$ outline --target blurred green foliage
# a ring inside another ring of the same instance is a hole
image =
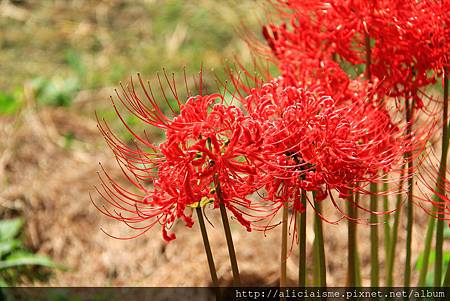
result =
[[[31,94],[26,96],[37,102],[38,106],[63,107],[68,110],[79,110],[73,106],[74,100],[81,91],[88,91],[94,106],[89,108],[90,117],[94,109],[114,127],[120,122],[106,98],[95,98],[95,91],[105,87],[117,86],[120,81],[126,82],[131,75],[141,72],[144,78],[155,79],[155,72],[160,72],[163,67],[178,74],[177,85],[184,90],[183,73],[184,66],[190,80],[192,74],[198,74],[201,65],[205,71],[203,81],[211,87],[211,92],[216,89],[215,76],[224,77],[224,63],[237,57],[243,63],[249,62],[251,57],[248,48],[236,31],[242,23],[259,33],[258,13],[261,8],[253,0],[228,1],[200,0],[189,1],[167,0],[141,0],[131,1],[117,0],[31,1],[23,0],[18,4],[25,14],[23,18],[0,16],[0,70],[0,115],[15,115],[25,104],[24,89],[31,88]],[[48,258],[36,255],[26,249],[20,236],[24,221],[20,219],[0,221],[0,286],[14,285],[24,278],[39,277],[37,266],[52,268],[59,267]],[[124,119],[130,127],[139,129],[144,125],[135,117],[124,112]],[[71,149],[76,138],[73,132],[66,132],[64,136],[64,148]],[[135,138],[121,125],[117,125],[124,133],[118,135],[129,143]],[[53,295],[52,300],[80,300],[77,298],[67,298]],[[174,106],[174,98],[168,97],[168,102]],[[162,132],[148,134],[156,137],[161,136]]]
[[[425,285],[431,287],[435,286],[434,285],[434,267],[435,257],[436,253],[435,250],[431,250],[429,255],[428,270],[427,275],[425,281]],[[450,262],[450,251],[444,251],[443,256],[443,260],[442,279],[444,279],[445,278],[446,268],[448,265],[449,260]],[[421,252],[418,257],[416,262],[416,266],[415,267],[417,271],[420,271],[423,265],[424,258],[424,254],[425,253]],[[446,240],[450,240],[450,228],[446,227],[444,229],[444,239]]]
[[[222,80],[225,76],[224,64],[236,58],[246,66],[252,61],[250,51],[238,32],[244,26],[254,33],[260,33],[261,5],[252,0],[226,0],[222,1],[206,0],[183,1],[173,0],[140,0],[134,1],[112,0],[90,1],[86,0],[62,1],[24,1],[19,6],[24,9],[26,18],[20,19],[0,17],[1,34],[0,39],[0,67],[0,114],[15,114],[22,106],[24,85],[32,88],[32,96],[40,106],[66,107],[70,110],[78,94],[85,91],[89,102],[94,104],[80,114],[91,114],[95,110],[101,118],[105,118],[115,130],[123,128],[104,94],[96,98],[96,91],[109,86],[110,94],[114,94],[112,87],[118,87],[121,81],[125,83],[138,72],[155,83],[156,73],[161,72],[163,68],[176,74],[176,83],[181,100],[185,97],[183,69],[185,68],[191,90],[194,86],[192,76],[198,74],[201,65],[204,71],[203,78],[204,85],[210,93],[217,92],[216,76]],[[131,127],[138,130],[146,126],[129,116],[124,108],[124,117]],[[158,101],[166,112],[170,112],[161,94],[155,91]],[[70,149],[74,138],[68,133],[64,138],[64,146]],[[132,135],[123,130],[124,141],[134,140]],[[176,102],[168,94],[168,102],[173,106]],[[160,137],[161,133],[152,131],[151,136]]]
[[[425,285],[431,287],[435,286],[434,285],[434,269],[435,255],[435,250],[431,250],[429,256],[429,265],[428,263],[429,269],[425,281]],[[418,258],[416,264],[416,271],[420,271],[423,264],[424,253],[421,253]],[[448,251],[443,253],[443,267],[447,267],[448,263],[450,260],[450,252]],[[446,268],[442,268],[442,279],[446,278],[445,277]]]
[[[0,91],[0,115],[12,115],[16,113],[21,107],[23,102],[22,101],[22,94],[23,94],[21,90],[18,89],[12,93],[8,93],[3,91]]]
[[[15,285],[23,277],[32,278],[38,273],[31,273],[30,267],[37,266],[52,268],[60,268],[60,266],[54,263],[52,260],[45,256],[37,255],[25,249],[25,248],[19,235],[25,222],[22,218],[16,218],[14,219],[6,219],[0,221],[0,286],[4,286]]]
[[[80,81],[76,78],[72,77],[70,78],[53,78],[55,79],[37,78],[32,80],[31,83],[37,102],[44,105],[59,106],[69,106],[72,102],[76,94],[80,88]]]
[[[11,87],[22,86],[24,82],[35,78],[46,79],[52,83],[48,88],[52,94],[52,102],[67,104],[66,90],[54,97],[54,90],[61,90],[60,84],[67,84],[71,92],[76,85],[82,90],[114,85],[138,71],[148,78],[163,67],[180,73],[185,65],[190,73],[198,72],[202,63],[206,70],[212,68],[223,75],[222,65],[226,59],[233,60],[235,55],[246,63],[250,58],[249,51],[236,30],[244,24],[255,32],[259,32],[259,13],[263,9],[255,1],[249,0],[236,1],[232,0],[221,1],[207,0],[181,1],[176,0],[100,1],[93,2],[80,0],[67,2],[49,1],[26,1],[26,19],[0,18],[0,26],[3,34],[0,40],[2,75],[0,75],[0,89],[8,91]]]

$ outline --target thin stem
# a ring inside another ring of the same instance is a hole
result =
[[[317,240],[318,261],[319,265],[319,286],[326,287],[326,262],[324,244],[323,230],[322,219],[318,214],[314,214],[314,224],[315,236]],[[322,208],[321,202],[316,202],[314,194],[314,202],[317,212],[321,214],[321,206]]]
[[[404,179],[403,180],[405,166],[402,166],[401,171],[400,180],[397,197],[396,206],[396,210],[394,214],[394,222],[392,228],[392,233],[390,236],[391,240],[389,246],[389,252],[387,260],[387,275],[386,286],[393,287],[393,273],[395,258],[395,254],[397,241],[399,224],[401,204],[402,204],[402,195],[400,192],[402,191]]]
[[[319,244],[317,238],[317,236],[316,233],[313,242],[313,285],[316,286],[320,286],[320,279],[319,275],[320,271],[319,249]]]
[[[391,240],[390,233],[390,223],[389,225],[390,219],[390,215],[388,214],[384,214],[384,238],[385,258],[385,262],[387,263],[388,261],[390,244]],[[384,197],[383,208],[384,212],[390,211],[389,210],[389,198],[387,194],[385,194]],[[389,189],[388,184],[386,181],[383,185],[383,189],[386,193]],[[386,280],[388,277],[388,270],[386,266]]]
[[[372,213],[370,216],[370,223],[372,224],[370,228],[371,250],[371,287],[379,287],[379,265],[378,242],[378,228],[377,224],[378,220],[376,213]],[[377,200],[378,202],[377,196],[378,188],[376,183],[371,183],[370,186],[371,195],[370,198],[370,212],[377,212]]]
[[[442,282],[442,278],[443,256],[443,235],[444,225],[443,221],[440,217],[440,214],[438,214],[438,217],[436,229],[436,239],[435,244],[436,242],[435,251],[435,260],[434,281],[434,286],[436,287],[440,287]]]
[[[449,84],[448,73],[448,68],[444,68],[444,97],[443,124],[442,143],[442,147],[441,160],[437,186],[438,192],[441,192],[441,195],[445,194],[446,171],[447,167],[447,157],[449,145],[448,128],[449,126],[447,122],[448,118],[448,88]],[[437,231],[442,229],[439,239],[443,239],[444,217],[445,217],[442,212],[438,217],[437,227]],[[447,268],[446,275],[444,281],[444,286],[450,286],[450,261]],[[438,249],[437,240],[436,243],[436,258],[437,260]],[[442,257],[442,243],[439,247],[440,254]],[[438,239],[438,236],[435,237]],[[434,272],[437,273],[437,271]]]
[[[297,233],[298,231],[299,249],[299,288],[306,287],[306,191],[302,189],[301,196],[301,202],[303,205],[305,211],[297,214],[298,222],[298,228]]]
[[[356,252],[356,285],[357,287],[361,287],[362,286],[361,267],[361,262],[359,254],[359,251],[357,247]]]
[[[370,82],[371,80],[371,69],[370,71],[372,59],[371,58],[371,50],[370,37],[369,33],[366,33],[365,38],[366,56],[366,77]]]
[[[355,223],[355,238],[356,236],[355,245],[355,261],[356,259],[355,266],[355,267],[356,286],[360,287],[361,285],[361,280],[360,259],[358,246],[357,239],[358,234],[357,233],[358,225],[359,224]],[[359,203],[360,194],[358,193],[354,193],[354,201],[355,203]],[[358,211],[356,207],[355,206],[354,215],[354,219],[357,220],[358,218]]]
[[[448,266],[447,264],[447,269],[443,284],[442,286],[445,287],[450,287],[450,260]]]
[[[287,280],[287,255],[288,233],[288,208],[286,204],[284,207],[283,205],[282,215],[283,213],[282,222],[282,240],[281,245],[280,266],[280,288],[286,288]]]
[[[379,287],[379,273],[378,238],[378,226],[375,224],[378,222],[376,214],[372,213],[370,216],[370,221],[373,225],[370,227],[371,247],[371,287]],[[371,53],[370,36],[368,31],[365,36],[366,56],[366,76],[370,83],[371,81]],[[371,195],[370,198],[370,208],[371,212],[377,212],[377,193],[378,188],[376,183],[371,183],[370,186]]]
[[[216,300],[220,300],[220,290],[217,275],[213,257],[210,244],[209,241],[207,232],[201,207],[197,207],[196,210],[201,231],[203,243],[204,246],[209,268],[211,279],[215,288],[216,294]]]
[[[348,269],[347,273],[347,287],[356,287],[356,224],[354,220],[348,219],[348,250],[347,265]],[[355,206],[352,201],[347,201],[347,213],[348,217],[354,219],[355,217]]]
[[[418,286],[424,287],[428,270],[429,259],[431,248],[432,241],[435,225],[435,217],[433,216],[435,213],[435,209],[433,206],[433,211],[432,216],[429,217],[429,220],[426,234],[424,247],[423,252],[422,251],[423,257],[422,266],[420,270]]]
[[[240,279],[238,266],[234,246],[231,231],[224,202],[222,193],[220,183],[216,176],[216,192],[220,202],[219,206],[221,215],[222,221],[224,228],[229,255],[233,276],[233,283],[235,287],[240,287]]]
[[[411,279],[411,249],[412,239],[413,217],[413,191],[414,181],[413,177],[414,171],[414,164],[412,154],[409,150],[406,154],[408,165],[407,173],[408,171],[408,190],[407,197],[408,195],[407,204],[407,222],[406,253],[405,263],[404,278],[404,286],[409,288]],[[411,137],[412,131],[412,120],[414,107],[414,103],[411,98],[410,104],[407,98],[406,103],[406,110],[407,132],[408,137]]]

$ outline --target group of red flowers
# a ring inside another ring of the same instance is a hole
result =
[[[191,94],[186,101],[180,99],[174,83],[166,76],[170,94],[163,91],[164,100],[178,104],[169,114],[164,112],[151,87],[139,77],[140,93],[132,82],[120,92],[112,103],[119,117],[136,140],[132,144],[121,141],[104,122],[99,122],[99,128],[113,151],[128,183],[122,186],[107,175],[98,191],[106,202],[97,208],[108,216],[122,221],[142,234],[156,224],[161,224],[164,239],[168,241],[176,238],[171,226],[180,218],[189,227],[193,225],[192,208],[224,205],[247,230],[268,228],[275,223],[272,218],[284,205],[299,213],[305,211],[305,204],[300,201],[301,191],[314,192],[315,198],[308,199],[311,206],[328,198],[337,206],[335,194],[351,203],[353,193],[368,194],[368,184],[406,177],[400,170],[405,161],[415,157],[424,147],[432,125],[422,126],[420,130],[412,127],[419,115],[431,110],[425,88],[436,81],[448,64],[450,33],[450,1],[427,0],[423,1],[303,0],[277,0],[271,1],[271,22],[261,28],[267,47],[253,39],[250,46],[260,55],[270,57],[281,73],[278,77],[258,76],[244,69],[228,75],[230,84],[225,84],[221,93],[204,95],[200,87],[198,95]],[[152,143],[147,132],[140,136],[128,126],[117,103],[151,128],[164,130],[165,141],[158,145]]]

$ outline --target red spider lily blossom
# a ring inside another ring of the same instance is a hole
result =
[[[336,94],[341,94],[346,91],[350,83],[348,76],[342,69],[337,62],[332,60],[332,55],[333,51],[328,50],[322,50],[320,45],[322,37],[313,35],[314,40],[310,37],[304,37],[303,34],[299,35],[292,34],[287,28],[285,24],[278,26],[271,24],[263,28],[263,33],[266,40],[278,60],[277,64],[286,82],[294,86],[300,82],[312,86],[320,84],[326,92],[336,98],[340,97]],[[297,28],[300,33],[306,32]]]
[[[335,6],[334,2],[316,1],[274,1],[274,5],[282,18],[288,20],[278,25],[271,23],[263,27],[263,35],[276,58],[279,67],[284,78],[291,79],[294,84],[298,82],[308,85],[314,85],[319,84],[326,93],[338,101],[342,98],[348,100],[353,97],[355,90],[350,87],[356,82],[365,83],[361,78],[357,81],[352,81],[338,62],[338,56],[354,64],[362,63],[359,54],[355,52],[354,40],[355,28],[345,28],[346,24],[339,24],[340,20],[336,18]]]
[[[401,9],[397,10],[397,13],[385,18],[385,26],[375,31],[372,35],[376,42],[372,51],[373,57],[373,62],[371,66],[371,70],[374,76],[383,79],[382,84],[385,86],[389,96],[409,98],[413,101],[413,105],[419,109],[423,107],[423,101],[419,92],[420,89],[435,81],[435,75],[428,73],[432,68],[434,59],[432,56],[431,45],[429,37],[429,15],[426,10],[419,8],[415,1],[405,1],[406,5]]]
[[[299,200],[301,190],[316,192],[316,200],[320,201],[331,195],[331,190],[339,191],[341,197],[347,197],[351,191],[367,192],[364,188],[367,183],[381,180],[380,172],[386,172],[398,169],[397,165],[401,160],[403,153],[411,148],[410,138],[403,135],[400,125],[393,122],[390,116],[383,106],[372,103],[363,98],[339,102],[327,95],[318,87],[311,89],[289,85],[290,79],[286,82],[283,76],[253,88],[246,87],[244,80],[236,77],[232,81],[238,91],[244,91],[250,95],[241,98],[244,107],[252,118],[264,123],[264,147],[261,154],[264,160],[265,175],[275,180],[266,183],[265,188],[268,194],[267,198],[281,204],[290,204],[298,212],[305,210]]]
[[[376,109],[387,113],[388,105],[384,96],[389,96],[396,100],[405,99],[405,105],[397,105],[396,111],[406,110],[408,116],[396,134],[405,133],[399,155],[403,152],[414,159],[422,150],[436,123],[430,118],[421,129],[412,129],[417,117],[413,110],[424,107],[423,97],[428,98],[422,88],[434,82],[436,77],[430,70],[441,71],[443,64],[438,62],[446,60],[445,47],[448,14],[444,8],[446,4],[436,1],[348,1],[344,0],[326,1],[281,1],[273,1],[279,18],[284,19],[278,25],[273,22],[263,27],[263,34],[280,70],[286,84],[298,87],[305,86],[313,89],[317,86],[334,99],[342,108],[353,103],[359,108],[368,107],[367,103],[360,107],[361,100],[367,97],[373,102],[383,102],[373,104]],[[371,70],[365,74],[371,77],[363,81],[361,76],[352,80],[341,67],[342,62],[349,62],[353,64],[363,64]],[[364,114],[355,113],[355,120],[364,118]],[[414,169],[410,168],[407,177],[414,176]],[[436,68],[435,64],[441,65],[441,69]],[[370,58],[366,52],[370,50]]]
[[[129,190],[108,176],[102,182],[102,189],[98,191],[109,206],[96,207],[108,216],[124,222],[132,228],[140,230],[139,235],[144,233],[157,223],[162,225],[163,238],[167,241],[174,239],[176,234],[169,231],[176,220],[182,219],[188,227],[192,226],[192,208],[210,203],[217,207],[221,202],[248,231],[252,230],[251,220],[258,220],[257,212],[266,212],[260,208],[247,197],[261,188],[260,164],[258,157],[263,142],[262,129],[260,123],[243,114],[237,106],[225,106],[222,94],[198,95],[189,97],[185,103],[181,103],[174,85],[167,81],[179,108],[179,113],[172,118],[165,115],[157,104],[150,86],[146,87],[139,75],[139,82],[145,97],[138,96],[132,80],[127,89],[123,88],[121,94],[117,93],[117,97],[127,109],[145,123],[165,131],[166,140],[159,145],[154,145],[147,135],[138,135],[128,126],[112,98],[113,105],[119,117],[130,132],[137,141],[133,146],[128,145],[115,136],[107,125],[99,122],[99,128],[115,155],[127,180],[136,190]],[[222,190],[219,196],[218,189]]]
[[[449,1],[370,1],[348,0],[320,1],[273,1],[279,15],[284,21],[277,25],[273,23],[263,27],[263,35],[276,58],[283,76],[287,78],[292,77],[301,82],[315,81],[321,82],[324,88],[331,82],[331,87],[335,87],[334,92],[325,91],[336,99],[335,91],[345,91],[349,81],[345,73],[337,62],[349,62],[354,65],[359,64],[370,65],[371,81],[380,82],[383,88],[378,91],[379,100],[384,96],[399,97],[412,100],[415,108],[422,108],[423,102],[421,89],[437,80],[431,70],[441,73],[448,61],[449,19],[448,15]],[[371,48],[370,63],[367,57],[368,48]]]
[[[424,24],[427,26],[422,26],[421,35],[422,40],[421,43],[422,47],[426,47],[427,54],[429,59],[427,63],[432,65],[433,70],[440,75],[444,68],[448,68],[450,63],[449,57],[450,51],[450,14],[448,13],[450,10],[450,1],[446,0],[441,1],[439,0],[426,0],[420,2],[420,16],[425,20]]]

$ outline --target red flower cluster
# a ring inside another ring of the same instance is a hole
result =
[[[137,141],[131,146],[121,141],[114,135],[106,124],[100,124],[100,129],[116,156],[128,181],[133,184],[136,191],[128,190],[107,176],[110,185],[104,180],[100,193],[110,206],[97,207],[106,215],[122,221],[142,234],[157,223],[161,223],[164,240],[170,241],[176,236],[168,231],[177,219],[182,219],[188,227],[192,226],[192,207],[223,203],[247,230],[252,230],[252,222],[273,215],[283,205],[293,206],[296,211],[304,211],[299,199],[302,190],[316,191],[318,200],[324,199],[333,188],[345,196],[351,190],[363,190],[365,184],[379,179],[378,171],[391,169],[401,155],[405,145],[400,132],[383,109],[362,99],[357,102],[337,102],[319,90],[308,90],[286,84],[283,78],[275,79],[256,88],[245,87],[241,81],[240,87],[248,91],[248,96],[239,99],[245,108],[246,114],[238,106],[225,104],[221,94],[200,95],[192,96],[183,105],[180,101],[179,112],[172,118],[167,117],[157,105],[155,100],[139,78],[146,99],[141,99],[135,91],[133,83],[116,96],[126,108],[142,121],[165,131],[166,140],[158,146],[151,143],[147,135],[137,135],[127,124],[113,101],[118,116]],[[249,197],[262,190],[267,193],[268,204]]]
[[[321,200],[327,197],[334,188],[343,197],[354,191],[366,192],[364,188],[368,183],[379,181],[381,172],[387,172],[394,169],[404,151],[408,149],[408,141],[400,129],[392,120],[384,108],[363,98],[338,102],[318,88],[311,90],[295,87],[285,83],[284,78],[280,77],[253,89],[244,86],[242,80],[239,86],[241,90],[248,91],[249,95],[241,101],[250,116],[264,124],[264,147],[261,152],[265,165],[260,167],[265,170],[264,175],[272,179],[265,186],[269,199],[282,204],[292,204],[295,210],[304,211],[298,199],[302,190],[316,192],[316,200]],[[235,84],[240,82],[234,80]]]
[[[279,25],[272,23],[263,27],[263,35],[276,58],[282,74],[287,78],[293,77],[298,81],[306,82],[317,81],[322,84],[328,94],[341,93],[347,89],[349,80],[339,63],[348,62],[354,65],[361,64],[370,68],[371,80],[380,82],[382,88],[378,92],[379,98],[385,96],[411,98],[417,108],[421,108],[423,104],[422,96],[419,90],[436,80],[435,74],[430,73],[431,69],[441,73],[444,66],[448,65],[449,42],[449,1],[394,1],[390,0],[376,1],[349,0],[315,1],[279,0],[274,2],[277,12],[289,22],[282,21]],[[371,54],[369,59],[367,55],[368,49]]]
[[[384,113],[386,118],[373,123],[357,111],[353,117],[356,122],[362,121],[361,130],[375,124],[374,132],[380,134],[372,137],[387,149],[396,149],[393,154],[400,152],[409,156],[416,156],[423,148],[435,123],[431,122],[417,131],[412,128],[416,118],[414,109],[424,107],[424,98],[429,98],[422,89],[435,81],[448,61],[448,43],[449,37],[448,24],[448,13],[449,1],[371,1],[349,0],[315,1],[273,0],[277,16],[271,20],[281,17],[280,21],[263,26],[262,33],[274,57],[287,86],[304,87],[315,90],[318,85],[326,95],[330,95],[340,107],[358,108],[365,113],[368,107]],[[396,124],[390,120],[386,99],[404,99],[404,105],[396,107],[407,112],[406,124]],[[348,75],[344,69],[350,66],[361,66],[366,68],[365,74]],[[398,137],[403,131],[404,135],[397,146],[388,144],[382,141],[400,141],[396,138],[388,138],[389,134]],[[386,131],[387,136],[383,137],[383,124],[390,124],[396,132]],[[363,98],[369,98],[371,105],[364,103]],[[415,170],[410,170],[407,176],[412,176]],[[355,160],[357,166],[362,160]],[[368,174],[374,173],[368,168]],[[337,177],[344,180],[346,176]]]
[[[192,207],[223,204],[248,231],[254,228],[254,222],[274,215],[281,206],[289,206],[300,213],[305,209],[299,200],[302,191],[315,191],[317,201],[332,195],[330,190],[336,190],[342,198],[356,191],[365,193],[367,184],[379,181],[383,174],[396,169],[404,155],[421,148],[425,137],[413,132],[413,108],[423,107],[420,89],[436,80],[435,75],[448,65],[449,16],[444,9],[449,7],[448,1],[373,1],[351,0],[316,1],[276,0],[274,4],[277,12],[285,21],[263,27],[263,34],[281,72],[278,78],[258,79],[245,70],[241,73],[252,78],[248,81],[230,74],[234,90],[224,89],[232,95],[237,105],[225,104],[223,94],[193,95],[184,102],[180,101],[174,84],[168,79],[169,87],[177,105],[171,118],[164,113],[149,87],[139,80],[144,96],[139,96],[132,83],[117,96],[123,106],[143,122],[164,131],[166,140],[159,145],[154,145],[146,134],[138,135],[127,124],[113,101],[118,116],[136,140],[134,146],[121,142],[104,123],[100,129],[116,156],[128,181],[134,186],[135,190],[127,190],[109,177],[103,181],[101,194],[110,206],[98,207],[104,214],[122,221],[143,233],[158,222],[162,225],[163,237],[169,241],[176,237],[169,229],[177,219],[183,219],[188,227],[192,225]],[[405,123],[394,121],[384,99],[391,96],[403,97],[410,112]],[[349,63],[368,67],[365,75],[349,76],[342,66]]]
[[[125,189],[108,177],[112,185],[103,182],[103,192],[99,191],[105,200],[115,209],[112,213],[107,207],[99,208],[104,214],[122,221],[131,227],[140,230],[142,234],[157,223],[161,223],[164,240],[170,241],[175,238],[175,234],[167,232],[177,218],[184,220],[189,227],[193,224],[190,207],[203,206],[208,203],[212,203],[216,206],[223,202],[226,207],[247,230],[252,230],[248,217],[249,213],[242,208],[252,209],[254,205],[246,198],[260,188],[258,158],[262,145],[262,130],[259,123],[244,114],[238,107],[224,104],[222,95],[218,94],[192,96],[184,104],[180,104],[179,113],[172,119],[164,115],[147,89],[140,79],[141,86],[146,96],[145,102],[135,92],[133,84],[118,97],[126,107],[140,119],[153,126],[165,130],[166,141],[158,146],[153,145],[146,136],[139,136],[127,125],[116,108],[117,114],[138,142],[132,147],[120,141],[105,124],[99,127],[114,152],[127,178],[140,192],[136,193]],[[175,91],[174,96],[178,99]]]

